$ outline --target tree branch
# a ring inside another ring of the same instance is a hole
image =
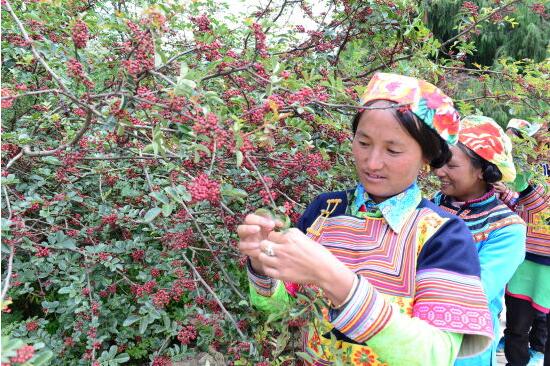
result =
[[[227,71],[225,71],[210,75],[208,75],[202,78],[201,81],[205,81],[210,79],[222,76],[224,76],[232,74],[236,72],[243,71],[249,69],[251,65],[250,64],[248,65],[237,68],[233,68]]]
[[[509,3],[505,4],[504,4],[496,8],[490,13],[486,15],[486,16],[479,19],[468,27],[459,33],[457,35],[442,43],[440,47],[442,49],[447,45],[470,31],[474,28],[480,23],[488,19],[494,14],[515,3],[522,1],[523,0],[514,0]]]
[[[208,247],[212,254],[214,253],[214,249],[212,247],[210,243],[202,231],[196,219],[185,203],[182,200],[180,203],[186,211],[192,221],[200,236],[203,241]],[[245,296],[237,289],[222,263],[217,257],[213,255],[214,259],[217,263],[226,279],[229,284],[235,292],[235,293],[241,297],[241,299],[245,299]]]
[[[214,291],[202,277],[196,268],[182,251],[182,256],[185,261],[193,271],[201,283],[214,298],[222,310],[228,318],[234,325],[237,332],[242,339],[246,338],[239,328],[236,322],[232,316],[227,310]]]
[[[375,72],[386,67],[386,65],[382,64],[363,73],[358,75],[342,79],[344,81],[349,81],[355,79],[366,77]],[[392,63],[399,62],[397,61],[407,60],[413,57],[413,54],[409,54],[411,55],[407,55],[394,59]]]
[[[15,252],[15,243],[13,243],[10,248],[10,252],[8,260],[8,264],[6,274],[6,276],[4,280],[4,285],[2,289],[2,291],[0,295],[0,303],[3,303],[5,296],[6,295],[9,288],[10,281],[12,273],[13,267],[13,260]]]
[[[442,66],[438,66],[441,68],[447,70],[459,71],[463,72],[476,73],[483,73],[500,74],[498,75],[504,74],[503,72],[491,70],[464,68],[456,67]]]
[[[195,51],[196,49],[197,48],[192,48],[188,50],[187,50],[176,55],[172,57],[164,64],[159,66],[160,67],[155,68],[155,71],[160,71],[164,68],[168,66],[173,62],[178,59],[178,58],[188,54]]]
[[[22,23],[12,8],[9,0],[4,0],[3,4],[14,20],[22,34],[23,38],[28,42],[32,52],[37,61],[41,64],[57,83],[66,96],[70,98],[74,102],[79,105],[83,106],[94,113],[99,117],[102,117],[101,113],[96,110],[91,106],[81,102],[81,100],[71,93],[62,80],[50,67],[42,57],[39,53],[34,46],[34,42],[29,36]]]
[[[74,146],[83,136],[91,125],[92,123],[92,112],[89,108],[85,123],[77,133],[73,139],[70,143],[63,144],[54,149],[37,151],[32,151],[29,145],[24,145],[22,149],[23,153],[28,156],[34,157],[41,156],[49,156],[54,154],[69,147]]]
[[[13,268],[13,260],[15,252],[15,245],[19,243],[21,239],[19,239],[11,245],[10,249],[10,253],[8,259],[8,264],[3,286],[2,290],[0,294],[0,303],[3,303],[6,294],[9,288],[10,281]],[[13,214],[11,209],[11,205],[9,199],[9,198],[5,185],[2,189],[4,193],[6,201],[6,205],[8,210],[8,221],[11,220]]]
[[[13,99],[22,98],[20,97],[35,95],[49,93],[59,93],[62,91],[58,89],[46,89],[44,90],[40,90],[32,91],[15,95],[11,96],[1,97],[0,100]]]
[[[250,157],[246,153],[245,155],[246,159],[248,162],[252,167],[257,174],[268,195],[272,205],[272,208],[276,210],[277,206],[273,198],[273,196],[270,189],[264,179],[261,173]]]
[[[18,154],[11,159],[6,165],[5,169],[7,170],[18,160],[23,156],[23,150],[21,150]]]

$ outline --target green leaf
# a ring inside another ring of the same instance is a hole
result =
[[[60,246],[60,247],[68,249],[77,249],[76,243],[74,239],[69,238],[57,244]]]
[[[60,302],[58,301],[49,302],[47,301],[43,301],[41,304],[43,308],[50,310],[48,311],[54,310],[59,306]]]
[[[145,153],[149,153],[154,151],[154,147],[153,144],[149,144],[147,145],[143,148],[143,152]]]
[[[170,216],[173,211],[175,207],[172,204],[168,203],[169,204],[164,204],[162,207],[162,213],[164,217],[166,217]]]
[[[58,293],[61,294],[68,294],[72,292],[72,288],[68,286],[67,287],[63,287],[58,290]]]
[[[174,90],[174,93],[179,96],[190,96],[194,93],[193,92],[196,87],[196,83],[194,81],[186,79],[179,79],[177,83]]]
[[[153,221],[161,212],[161,209],[158,207],[153,207],[146,213],[144,217],[144,221],[145,223],[149,223]]]
[[[124,326],[126,327],[134,323],[140,319],[141,319],[141,317],[136,315],[130,315],[129,317],[124,320],[123,325]]]
[[[8,357],[11,357],[16,355],[16,350],[24,346],[24,342],[22,340],[18,339],[10,338],[6,336],[2,336],[2,361],[4,362],[8,362]],[[3,359],[6,358],[6,360]]]
[[[162,314],[162,318],[164,325],[165,329],[168,331],[170,330],[171,326],[170,320],[166,312],[163,312]]]
[[[30,364],[34,365],[32,366],[37,366],[46,365],[49,360],[53,357],[53,352],[49,350],[43,350],[37,354],[30,360]]]
[[[170,202],[169,198],[161,192],[157,191],[155,191],[148,194],[158,201],[165,204],[169,204]]]
[[[222,188],[221,193],[224,196],[226,196],[238,198],[244,198],[248,197],[249,193],[244,190],[230,186]]]
[[[126,353],[122,353],[120,354],[111,360],[113,361],[120,364],[127,362],[130,358],[128,354]]]
[[[184,186],[178,186],[177,185],[176,190],[181,199],[187,202],[191,201],[192,198],[190,193],[188,192]]]
[[[117,346],[114,345],[110,347],[108,354],[109,358],[113,359],[112,358],[116,355],[117,350]]]
[[[211,151],[204,145],[200,144],[196,144],[195,143],[194,148],[196,151],[200,151],[204,152],[209,158],[211,155]]]
[[[237,167],[240,167],[242,165],[244,157],[243,153],[239,150],[237,150],[236,155],[236,159]]]
[[[305,360],[309,363],[313,363],[313,359],[312,358],[308,353],[304,352],[296,352],[296,355]]]
[[[180,64],[180,72],[179,76],[181,79],[185,79],[185,77],[188,73],[189,72],[189,68],[187,64],[186,63],[182,61]]]
[[[184,201],[188,202],[191,201],[191,196],[183,186],[178,186],[174,187],[165,187],[165,192],[174,200],[180,203]]]
[[[141,318],[139,326],[139,332],[140,334],[144,334],[147,329],[148,325],[149,325],[147,317],[142,317],[144,318]]]

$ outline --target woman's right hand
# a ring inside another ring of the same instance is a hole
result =
[[[251,264],[254,271],[258,274],[263,275],[264,273],[261,263],[258,259],[261,252],[260,246],[260,242],[267,239],[270,233],[277,227],[281,226],[283,224],[266,215],[248,214],[243,223],[237,227],[237,232],[240,240],[239,243],[239,250],[250,258]]]
[[[509,190],[505,184],[501,182],[496,182],[492,184],[495,189],[496,192],[500,194],[502,194],[506,193],[507,190]]]

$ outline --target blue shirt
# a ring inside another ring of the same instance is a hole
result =
[[[499,326],[498,316],[503,308],[503,298],[506,285],[524,259],[525,253],[526,227],[522,220],[493,194],[489,194],[480,199],[473,202],[456,203],[452,198],[438,193],[432,200],[438,205],[450,212],[456,214],[465,221],[472,234],[479,257],[481,268],[481,282],[488,300],[493,323],[495,338],[491,347],[483,353],[477,356],[456,361],[454,366],[482,366],[497,365],[496,356],[496,347],[498,342]]]

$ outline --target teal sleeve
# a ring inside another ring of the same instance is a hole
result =
[[[269,313],[284,310],[290,305],[291,301],[290,295],[288,294],[282,281],[278,281],[273,292],[270,296],[264,296],[258,293],[256,289],[252,283],[250,283],[249,290],[250,300],[252,305],[258,309],[265,312]]]
[[[478,251],[481,269],[481,279],[482,285],[489,302],[493,301],[494,298],[501,295],[504,288],[515,272],[518,266],[523,262],[525,254],[526,228],[521,224],[513,224],[491,232],[487,240],[482,243]]]
[[[462,334],[449,332],[441,330],[417,318],[410,318],[394,310],[394,314],[386,326],[368,341],[368,345],[389,365],[428,366],[449,366],[453,365],[460,348],[463,336]]]

